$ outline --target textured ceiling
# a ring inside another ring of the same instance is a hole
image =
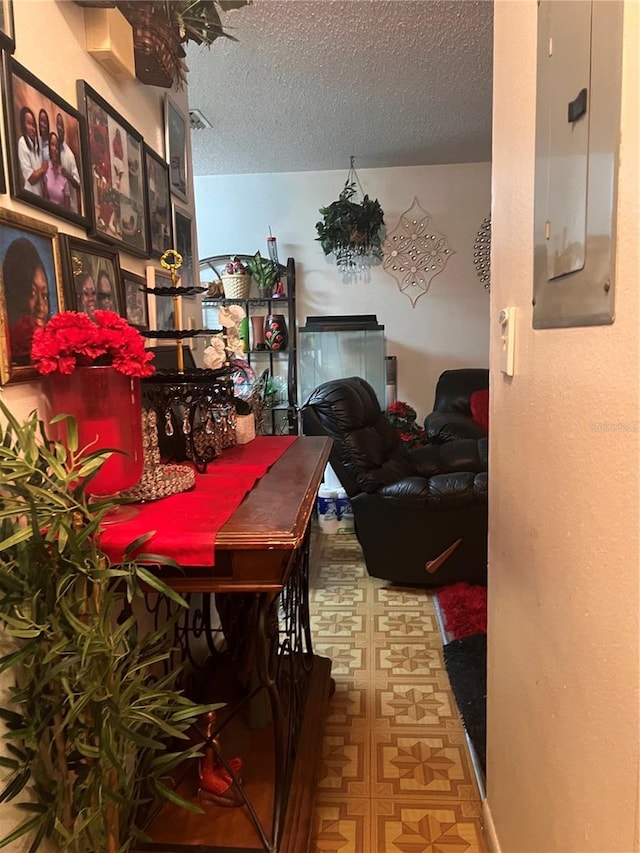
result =
[[[213,127],[191,133],[195,175],[347,169],[352,155],[357,168],[421,165],[487,161],[491,159],[492,37],[493,5],[489,0],[256,0],[252,5],[224,15],[224,25],[239,41],[218,39],[210,49],[188,45],[189,107],[200,110]]]

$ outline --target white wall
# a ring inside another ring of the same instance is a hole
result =
[[[461,165],[357,170],[364,190],[370,197],[378,199],[384,211],[387,231],[394,229],[401,214],[411,206],[414,196],[431,216],[433,229],[446,236],[449,247],[455,251],[443,272],[433,279],[429,291],[418,300],[414,309],[393,278],[378,266],[356,281],[345,283],[331,256],[326,259],[317,238],[315,224],[321,217],[318,209],[334,201],[342,190],[347,171],[305,172],[274,174],[195,177],[195,189],[200,257],[222,254],[266,252],[266,238],[270,229],[277,238],[280,261],[292,255],[297,263],[297,322],[302,325],[309,315],[374,314],[385,327],[387,354],[398,358],[398,398],[415,406],[420,422],[431,409],[437,377],[446,368],[488,365],[488,295],[477,277],[473,263],[473,247],[477,232],[490,209],[490,163]]]
[[[638,774],[639,600],[639,496],[638,203],[639,101],[638,94],[639,6],[636,0],[625,1],[623,86],[614,325],[600,327],[532,330],[533,188],[535,122],[536,1],[497,0],[494,19],[493,234],[491,313],[494,319],[502,306],[517,306],[516,373],[511,381],[499,373],[497,339],[490,340],[492,377],[490,459],[488,731],[487,803],[494,844],[505,853],[630,853],[639,849]],[[604,422],[610,431],[593,427]]]

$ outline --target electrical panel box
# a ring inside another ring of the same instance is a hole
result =
[[[533,328],[606,324],[614,321],[615,206],[619,140],[622,45],[622,0],[540,0],[538,8],[538,45],[536,131],[534,295]]]

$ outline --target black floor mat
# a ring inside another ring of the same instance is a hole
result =
[[[482,633],[467,636],[450,642],[443,647],[445,664],[454,695],[467,731],[472,742],[483,771],[486,775],[486,659],[487,655],[486,634]]]

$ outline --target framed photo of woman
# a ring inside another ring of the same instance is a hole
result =
[[[77,83],[78,103],[85,118],[88,138],[85,167],[88,177],[88,191],[91,226],[91,235],[140,257],[149,258],[148,208],[143,137],[85,81],[79,79]]]
[[[84,123],[80,113],[19,63],[4,54],[4,95],[5,133],[8,145],[9,174],[11,193],[13,197],[81,226],[86,229],[89,223],[85,193],[83,161]]]
[[[187,160],[187,135],[189,126],[187,117],[175,101],[169,95],[165,93],[165,149],[166,159],[169,165],[171,194],[184,202],[188,202],[187,187],[188,183]]]
[[[145,278],[141,276],[128,271],[121,270],[122,282],[122,288],[124,304],[124,315],[128,323],[141,331],[149,331],[149,317],[147,297],[146,291],[147,283]]]
[[[0,208],[0,323],[1,327],[0,360],[0,382],[30,381],[39,377],[31,358],[31,345],[34,332],[45,325],[49,318],[63,309],[62,275],[56,227]]]
[[[69,309],[85,313],[93,320],[95,310],[110,310],[124,317],[124,306],[120,286],[121,279],[118,252],[97,242],[87,241],[64,234],[60,236],[63,264],[65,303]]]
[[[173,247],[173,225],[171,215],[171,200],[168,164],[145,143],[144,149],[147,180],[147,190],[149,213],[149,242],[151,256],[159,258],[167,250]]]

